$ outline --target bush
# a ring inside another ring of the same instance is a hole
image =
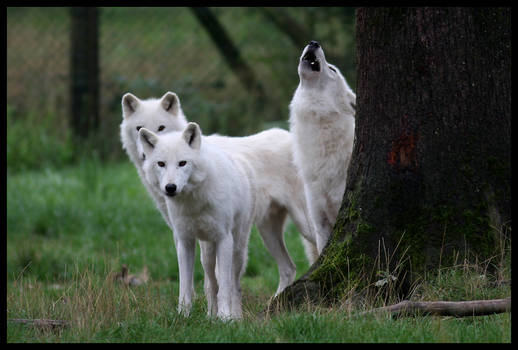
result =
[[[7,171],[11,173],[35,169],[39,169],[51,166],[55,167],[72,163],[75,159],[74,154],[74,148],[67,128],[62,125],[53,114],[38,115],[34,113],[22,116],[17,114],[15,110],[8,105],[7,108]]]

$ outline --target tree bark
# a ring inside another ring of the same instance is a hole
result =
[[[419,278],[442,267],[453,265],[459,256],[468,260],[488,262],[497,252],[498,245],[511,226],[511,8],[359,8],[357,12],[357,107],[355,141],[343,202],[330,240],[319,258],[308,272],[271,302],[270,310],[285,306],[297,306],[307,300],[322,304],[340,299],[354,286],[367,289],[377,278],[378,270],[396,277],[394,288],[404,296]]]

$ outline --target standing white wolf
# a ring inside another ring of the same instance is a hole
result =
[[[239,153],[248,159],[256,174],[254,187],[257,193],[257,203],[255,223],[266,247],[277,263],[279,271],[279,283],[276,294],[280,293],[284,288],[293,282],[296,274],[295,266],[286,248],[283,235],[287,216],[291,217],[302,236],[308,259],[311,265],[318,257],[314,228],[308,217],[308,211],[302,181],[293,162],[292,147],[292,135],[288,131],[279,129],[270,129],[254,135],[245,137],[228,137],[216,135],[206,136],[210,141],[226,151]],[[169,227],[173,230],[173,224],[168,216],[164,197],[146,180],[142,170],[143,154],[137,142],[138,132],[142,126],[159,134],[186,129],[187,122],[177,95],[168,91],[161,99],[140,100],[129,92],[122,97],[123,120],[120,127],[122,144],[135,166],[143,182]]]
[[[311,216],[316,228],[317,244],[318,252],[321,253],[332,231],[343,197],[345,189],[347,170],[351,157],[354,137],[355,119],[355,105],[356,97],[337,67],[326,62],[323,50],[317,42],[311,41],[304,49],[300,58],[298,70],[300,81],[290,104],[290,128],[294,137],[294,158],[303,179],[307,201]]]
[[[139,130],[143,127],[158,133],[183,130],[187,126],[187,121],[180,104],[178,96],[172,92],[168,92],[160,99],[153,98],[145,100],[141,100],[129,92],[122,97],[122,104],[123,120],[120,126],[120,134],[123,147],[136,168],[142,182],[151,196],[167,224],[172,230],[172,225],[167,214],[167,209],[163,196],[145,180],[142,166],[144,159],[144,154],[137,141]]]
[[[195,123],[189,123],[183,132],[172,132],[160,136],[144,128],[139,130],[139,143],[146,157],[143,164],[144,173],[148,182],[164,196],[169,216],[172,222],[178,258],[180,283],[179,311],[188,314],[191,307],[193,292],[193,273],[195,253],[195,241],[199,240],[202,264],[205,272],[204,285],[210,314],[215,314],[222,319],[242,318],[240,280],[246,266],[248,240],[255,213],[254,172],[246,158],[238,154],[224,151],[202,135],[199,126]]]

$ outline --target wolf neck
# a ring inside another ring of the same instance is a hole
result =
[[[350,115],[354,118],[355,110],[356,96],[344,81],[342,86],[325,82],[326,79],[317,79],[313,80],[301,79],[295,95],[299,101],[304,101],[300,106],[303,108],[308,108],[312,110],[317,109],[321,109],[330,113],[337,112],[337,113]],[[340,92],[335,91],[337,88]],[[328,114],[327,112],[322,115]]]
[[[303,78],[301,77],[299,85],[299,89],[303,92],[314,94],[314,91],[317,90],[322,91],[326,89],[329,84],[327,84],[325,80],[321,75],[322,73],[317,77],[313,77],[308,79],[307,78]]]

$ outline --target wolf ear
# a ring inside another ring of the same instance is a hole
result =
[[[140,101],[137,97],[130,93],[126,93],[122,98],[122,104],[123,118],[126,118],[134,113],[138,106],[140,102]]]
[[[182,135],[187,144],[194,149],[199,149],[201,144],[201,138],[202,134],[199,125],[193,122],[189,122],[187,126]]]
[[[180,111],[180,101],[178,97],[175,93],[168,91],[170,92],[165,93],[161,99],[161,105],[164,109],[164,110],[173,115],[178,115]]]
[[[146,128],[142,127],[139,131],[138,136],[138,142],[145,155],[149,155],[153,150],[158,140],[158,136]]]

